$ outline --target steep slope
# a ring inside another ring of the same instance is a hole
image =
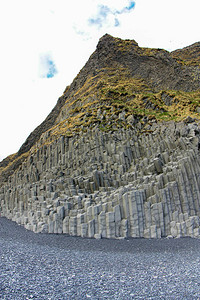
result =
[[[95,51],[69,87],[66,88],[55,107],[43,123],[32,132],[17,154],[12,155],[0,163],[1,183],[0,197],[2,214],[37,232],[62,233],[93,237],[158,237],[170,235],[175,236],[199,236],[200,166],[199,154],[200,140],[199,114],[200,108],[200,68],[197,62],[200,56],[198,43],[183,49],[170,53],[165,50],[142,48],[133,40],[122,40],[105,34],[100,40]]]
[[[199,58],[199,42],[182,50],[173,51],[172,54],[164,50],[158,49],[140,48],[134,40],[122,40],[106,34],[100,40],[94,53],[92,54],[87,63],[61,97],[55,107],[42,124],[33,131],[19,150],[17,154],[11,156],[0,163],[0,169],[2,174],[1,180],[7,180],[8,177],[24,160],[32,146],[36,143],[44,132],[53,128],[50,132],[54,135],[66,134],[70,135],[79,131],[84,127],[86,129],[95,123],[99,123],[98,115],[104,111],[104,115],[106,114],[114,116],[114,121],[111,120],[109,125],[102,116],[101,126],[111,130],[113,123],[116,128],[116,115],[125,110],[126,116],[134,114],[140,118],[145,116],[149,118],[154,118],[158,120],[180,120],[185,118],[189,115],[192,117],[199,118],[196,109],[200,103],[200,96],[199,92],[200,84],[200,69],[198,64],[196,64]],[[191,63],[188,65],[183,63],[183,58]],[[122,125],[120,120],[118,126]]]
[[[179,49],[172,52],[172,57],[177,59],[177,61],[183,65],[192,66],[200,66],[200,55],[199,57],[200,49],[200,41],[182,49]]]

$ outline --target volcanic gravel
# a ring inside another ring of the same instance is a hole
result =
[[[138,239],[112,240],[104,239],[100,240],[79,238],[53,234],[36,234],[1,216],[0,221],[0,299],[41,299],[148,299],[200,299],[200,240],[191,238],[173,239]]]

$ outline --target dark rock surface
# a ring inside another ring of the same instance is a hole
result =
[[[145,239],[113,240],[100,240],[75,238],[64,235],[39,235],[29,231],[4,218],[0,218],[0,299],[41,299],[147,299],[200,299],[200,260],[199,256],[200,240],[190,238],[174,239],[158,239],[153,240]]]
[[[80,75],[85,73],[86,69],[90,71],[97,69],[118,66],[116,67],[122,66],[131,72],[131,76],[143,78],[151,88],[158,90],[167,89],[190,91],[195,90],[200,88],[199,78],[200,72],[200,67],[195,68],[184,66],[178,63],[176,59],[168,51],[161,49],[140,48],[135,41],[125,40],[125,43],[121,40],[106,34],[100,40],[95,51],[83,69],[81,70]],[[199,47],[197,51],[197,56],[199,56]],[[194,78],[194,72],[196,75]]]
[[[174,51],[171,53],[173,58],[175,58],[180,62],[183,64],[195,66],[200,66],[200,55],[199,57],[200,49],[200,42],[197,42],[189,46],[185,47],[181,49],[178,49]]]

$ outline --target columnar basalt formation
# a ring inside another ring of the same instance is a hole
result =
[[[21,168],[10,177],[8,183],[1,188],[0,197],[2,215],[17,222],[26,228],[35,232],[56,233],[66,233],[75,236],[105,238],[135,237],[156,238],[169,236],[178,237],[184,236],[199,237],[200,197],[200,162],[198,146],[199,142],[199,125],[195,122],[187,124],[170,122],[160,125],[156,123],[152,125],[152,132],[144,133],[138,136],[136,128],[128,130],[121,129],[113,133],[104,133],[96,128],[83,134],[72,137],[61,137],[52,144],[48,145],[37,145],[37,152],[33,148],[31,155]]]
[[[48,117],[27,139],[17,154],[10,156],[0,163],[0,209],[2,215],[37,233],[54,233],[93,238],[125,238],[130,237],[151,238],[191,236],[189,237],[200,237],[200,128],[199,122],[200,104],[200,90],[199,43],[171,54],[165,50],[140,48],[135,41],[123,41],[106,35],[100,40],[96,50],[70,86],[65,91]],[[196,60],[188,58],[191,48]],[[185,56],[187,64],[182,60]]]

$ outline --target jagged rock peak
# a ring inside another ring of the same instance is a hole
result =
[[[123,42],[124,41],[128,41],[132,43],[132,45],[137,46],[138,46],[138,43],[134,40],[128,40],[130,39],[125,40],[118,38],[116,38],[106,33],[106,34],[102,36],[99,40],[97,47],[98,48],[100,48],[100,46],[110,46],[116,44],[116,41],[120,42],[119,41]]]

